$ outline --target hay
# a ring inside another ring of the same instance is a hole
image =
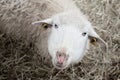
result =
[[[43,58],[39,57],[41,56],[36,53],[38,53],[33,43],[27,43],[26,41],[14,38],[6,34],[2,31],[0,29],[0,80],[119,80],[120,78],[120,0],[75,0],[77,4],[80,8],[88,17],[88,18],[92,23],[97,32],[108,44],[109,48],[108,52],[102,51],[100,47],[94,48],[96,47],[91,47],[91,49],[83,59],[80,63],[70,67],[64,70],[58,70],[54,69],[52,65],[47,65],[51,63],[46,63]]]

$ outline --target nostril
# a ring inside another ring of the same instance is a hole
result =
[[[59,52],[57,52],[57,56],[59,57],[63,55]]]
[[[58,57],[61,57],[62,55],[63,54],[59,54]]]
[[[57,57],[61,57],[62,55],[62,53],[58,51],[56,52],[57,54],[56,55]]]
[[[56,55],[57,57],[66,56],[66,53],[57,51],[56,53],[58,53]]]

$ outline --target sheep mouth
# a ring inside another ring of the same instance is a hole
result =
[[[56,63],[58,62],[53,62],[53,66],[57,69],[65,69],[67,66],[65,62],[62,64]]]
[[[66,65],[61,65],[63,64],[59,65],[61,64],[54,64],[54,67],[57,69],[65,69],[66,67]]]

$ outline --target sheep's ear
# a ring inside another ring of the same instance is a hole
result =
[[[45,29],[51,28],[52,26],[52,19],[44,19],[46,20],[32,22],[32,25],[40,26],[44,28]]]
[[[95,46],[98,46],[98,42],[100,44],[104,44],[102,45],[106,46],[106,43],[102,38],[89,35],[90,43]]]
[[[107,44],[102,38],[94,36],[89,35],[89,39],[91,44],[95,46],[99,46],[100,44],[100,47],[104,50],[108,51],[108,45]]]
[[[89,36],[88,36],[91,44],[95,46],[98,46],[100,43],[101,48],[107,50],[108,50],[108,46],[106,42],[93,30],[95,29],[91,29],[89,33]]]

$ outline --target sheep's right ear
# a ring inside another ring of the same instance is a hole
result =
[[[40,21],[36,21],[31,24],[33,25],[40,26],[44,28],[45,29],[51,28],[52,26],[52,19],[47,19]]]

